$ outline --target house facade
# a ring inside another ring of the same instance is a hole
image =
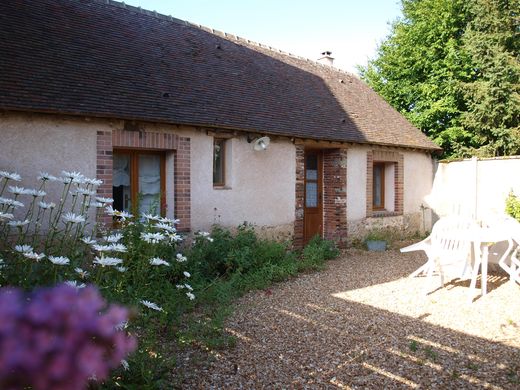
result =
[[[7,2],[0,11],[0,69],[0,169],[17,171],[26,178],[34,177],[42,170],[57,174],[63,170],[76,170],[104,181],[98,195],[115,198],[115,208],[130,209],[138,203],[143,212],[153,208],[181,220],[181,231],[207,230],[214,224],[232,227],[244,222],[253,223],[264,236],[292,240],[299,247],[317,233],[343,245],[377,225],[413,232],[429,228],[422,206],[424,196],[430,193],[433,181],[432,154],[440,149],[409,123],[361,81],[348,73],[233,36],[113,1],[45,1]]]

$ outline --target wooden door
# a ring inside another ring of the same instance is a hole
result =
[[[310,239],[316,235],[322,236],[323,228],[322,185],[322,153],[318,151],[305,151],[305,169],[304,192],[304,244],[306,244]]]

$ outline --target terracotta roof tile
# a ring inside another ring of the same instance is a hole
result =
[[[220,33],[169,17],[111,1],[88,0],[6,0],[0,8],[0,109],[61,113],[226,128],[315,139],[405,146],[432,150],[439,148],[360,80],[342,71],[258,45],[229,34]]]

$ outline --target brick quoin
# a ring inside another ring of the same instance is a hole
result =
[[[394,211],[390,215],[402,215],[404,210],[404,156],[398,152],[379,150],[375,150],[367,152],[367,169],[366,206],[366,211],[367,217],[371,217],[375,215],[373,208],[373,166],[374,162],[384,162],[395,163],[394,176],[394,189],[395,193],[394,200]]]
[[[346,192],[347,178],[347,171],[346,167],[347,161],[347,149],[332,149],[330,150],[324,150],[323,159],[323,183],[324,187],[323,208],[324,229],[323,230],[324,238],[330,240],[334,241],[339,248],[345,248],[347,243],[347,196]]]
[[[174,213],[176,218],[180,219],[178,231],[189,231],[191,226],[191,174],[190,151],[190,139],[170,133],[118,130],[111,131],[97,131],[96,178],[103,180],[103,184],[98,187],[96,196],[107,197],[112,197],[113,148],[122,148],[165,151],[174,153]],[[98,222],[112,224],[112,217],[104,215],[98,217]]]

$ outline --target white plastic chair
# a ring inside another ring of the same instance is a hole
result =
[[[510,264],[506,263],[505,255],[500,259],[499,264],[509,275],[510,279],[520,284],[520,260],[518,257],[520,254],[520,222],[512,218],[508,218],[507,223],[507,229],[510,229],[512,239],[511,244],[516,245],[516,250],[515,248],[510,258]]]
[[[420,242],[401,249],[401,252],[407,252],[424,250],[429,260],[422,266],[409,276],[412,277],[425,273],[430,281],[435,270],[440,274],[441,287],[444,287],[446,274],[449,273],[455,278],[468,279],[471,275],[471,259],[473,235],[477,224],[471,219],[458,216],[449,216],[442,218],[434,225],[430,236]]]

